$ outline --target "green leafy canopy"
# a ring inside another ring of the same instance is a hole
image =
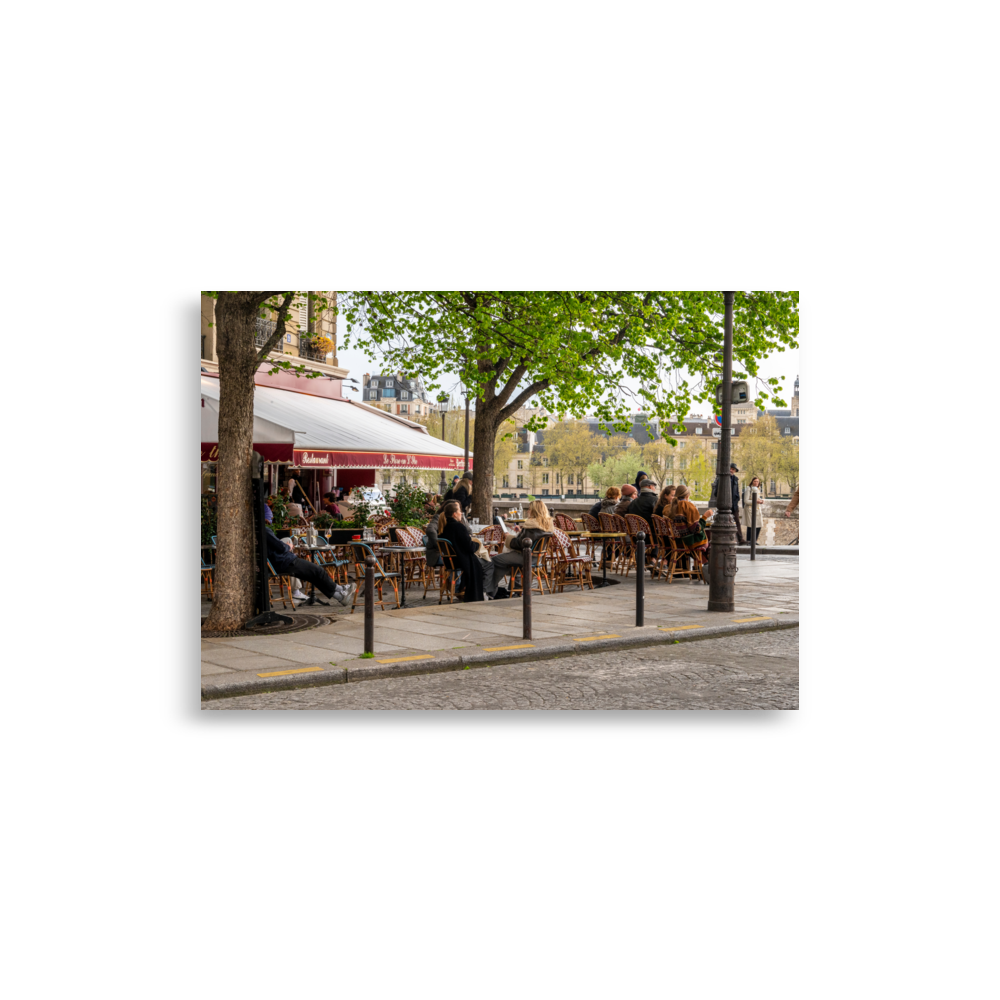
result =
[[[545,410],[581,416],[593,411],[607,427],[626,430],[637,404],[663,418],[685,416],[695,401],[710,401],[721,378],[724,305],[722,291],[605,292],[601,291],[527,292],[360,292],[341,292],[338,310],[346,318],[345,347],[355,335],[372,360],[380,356],[384,369],[422,378],[429,391],[438,389],[443,375],[458,375],[478,405],[503,420],[534,397]],[[744,291],[735,295],[733,352],[735,379],[757,378],[760,361],[773,352],[798,347],[798,291]],[[622,384],[625,377],[638,380],[642,387],[634,394]],[[778,384],[778,379],[759,380],[768,389]],[[757,400],[769,398],[762,390]]]

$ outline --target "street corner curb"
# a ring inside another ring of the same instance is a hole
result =
[[[392,662],[381,663],[377,660],[353,660],[345,663],[346,679],[348,683],[366,680],[442,672],[462,669],[462,659],[457,656],[438,657],[428,653],[418,657],[415,653],[413,658],[400,658]]]
[[[201,700],[205,701],[248,694],[341,684],[347,682],[347,670],[328,662],[292,668],[278,676],[262,677],[258,673],[279,673],[275,671],[247,671],[229,675],[215,675],[202,679]]]

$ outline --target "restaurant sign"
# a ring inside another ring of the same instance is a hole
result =
[[[304,468],[313,467],[370,469],[397,468],[455,470],[460,472],[464,467],[463,456],[441,456],[412,453],[357,452],[305,450],[294,449],[294,464]],[[473,457],[470,453],[469,462],[471,472]]]

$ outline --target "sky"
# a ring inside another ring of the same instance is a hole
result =
[[[761,364],[760,378],[776,377],[783,380],[780,395],[789,405],[793,389],[794,382],[799,373],[799,349],[773,354]],[[351,392],[351,387],[360,389],[365,372],[374,375],[382,373],[378,362],[370,360],[354,339],[349,349],[338,348],[337,357],[338,365],[348,369],[350,373],[349,378],[356,378],[359,386],[353,387],[349,383],[345,383],[345,395],[349,398],[361,401],[361,391]],[[458,382],[457,375],[443,380],[444,387],[458,396]],[[624,383],[634,391],[638,389],[638,380],[625,378]],[[704,407],[700,409],[696,406],[694,412],[709,416]],[[338,339],[342,341],[342,327],[338,324]],[[751,394],[754,395],[755,385],[750,384]]]

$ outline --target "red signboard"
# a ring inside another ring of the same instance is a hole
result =
[[[293,459],[293,446],[291,442],[285,443],[254,443],[253,447],[267,462],[278,462],[291,463]],[[201,442],[201,462],[214,462],[218,460],[218,444],[211,442]]]
[[[438,456],[414,453],[356,452],[307,450],[294,449],[294,464],[304,468],[314,467],[321,468],[362,468],[377,469],[392,468],[435,469],[460,471],[464,469],[464,456]],[[469,463],[472,472],[473,458],[470,454]]]

